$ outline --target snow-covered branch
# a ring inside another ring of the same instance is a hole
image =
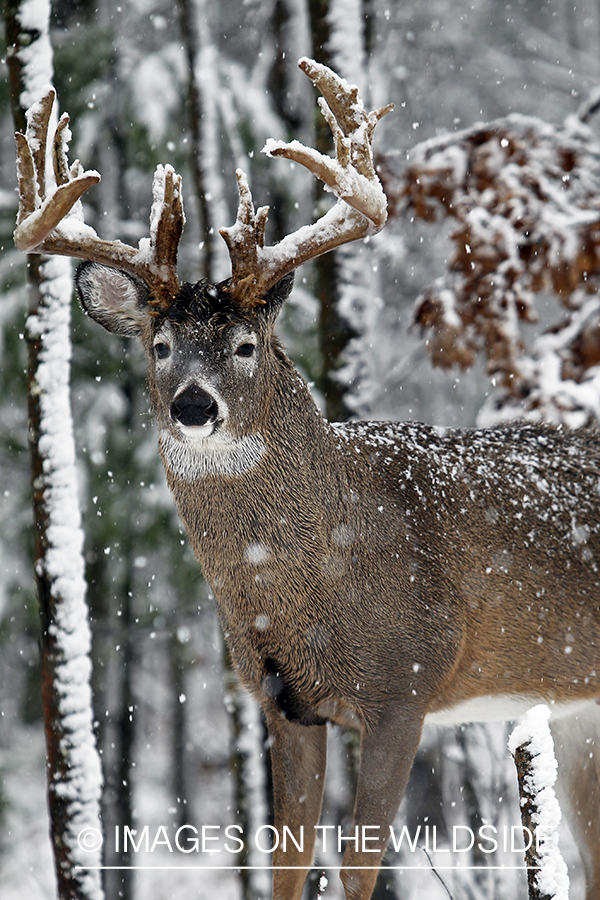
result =
[[[561,811],[553,787],[556,780],[557,768],[553,742],[548,723],[552,711],[542,703],[528,711],[523,722],[515,727],[509,739],[509,749],[514,758],[517,769],[521,802],[521,813],[524,831],[528,872],[529,894],[531,900],[568,900],[569,882],[566,866],[559,850],[557,829],[561,818]]]
[[[435,365],[469,367],[479,352],[486,354],[488,371],[503,391],[496,400],[496,419],[506,407],[536,419],[550,418],[573,426],[597,415],[600,353],[600,305],[596,297],[600,275],[600,143],[578,116],[570,116],[562,126],[551,125],[531,116],[514,115],[422,143],[413,149],[399,184],[388,186],[396,196],[396,208],[429,222],[448,217],[458,222],[452,235],[455,251],[445,274],[426,289],[416,302],[415,319],[427,332],[429,349]],[[549,367],[547,337],[528,349],[522,325],[537,320],[536,296],[544,291],[553,291],[567,311],[565,320],[552,327],[554,364]],[[590,390],[596,391],[596,399],[590,402]]]

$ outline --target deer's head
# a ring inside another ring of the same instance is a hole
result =
[[[81,304],[88,315],[108,330],[123,336],[140,338],[148,359],[148,378],[153,409],[164,445],[171,446],[174,441],[197,445],[196,450],[227,451],[260,434],[263,417],[267,414],[269,394],[281,359],[281,349],[273,331],[279,312],[293,285],[293,273],[288,274],[266,292],[260,304],[243,306],[232,300],[229,281],[214,285],[203,282],[182,285],[170,304],[157,308],[145,283],[139,277],[93,262],[84,262],[77,271],[76,284]]]
[[[95,172],[84,172],[77,161],[69,170],[66,153],[68,117],[63,116],[50,140],[49,127],[55,94],[51,90],[29,111],[27,135],[17,135],[20,204],[15,242],[21,250],[76,256],[87,261],[78,270],[76,282],[83,309],[106,329],[122,335],[139,337],[148,355],[150,394],[164,445],[202,443],[205,448],[243,448],[260,433],[260,423],[273,382],[273,371],[282,355],[272,331],[281,306],[291,289],[294,270],[302,263],[346,242],[379,232],[386,220],[386,199],[373,165],[372,142],[375,125],[391,106],[367,113],[356,90],[326,67],[303,58],[299,64],[323,95],[319,103],[334,137],[336,158],[327,157],[300,144],[269,141],[264,149],[269,156],[283,156],[307,167],[339,198],[336,204],[312,226],[305,226],[273,246],[264,246],[268,207],[255,210],[245,174],[238,170],[239,207],[235,225],[220,231],[230,249],[232,278],[220,284],[180,284],[177,277],[177,249],[184,223],[180,179],[170,166],[158,166],[154,181],[150,234],[136,249],[117,241],[102,241],[76,214],[80,196],[100,178]],[[166,453],[173,460],[178,450]]]

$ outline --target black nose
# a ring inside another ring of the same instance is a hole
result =
[[[214,398],[199,386],[192,384],[179,394],[171,404],[171,416],[173,420],[185,426],[202,426],[210,421],[214,422],[218,414],[218,404]]]

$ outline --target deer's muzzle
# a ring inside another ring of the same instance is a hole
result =
[[[174,422],[186,427],[201,427],[216,420],[218,415],[218,405],[214,397],[196,384],[191,384],[175,397],[171,405],[171,417]]]

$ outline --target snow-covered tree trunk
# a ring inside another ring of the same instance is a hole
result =
[[[236,810],[236,824],[241,827],[244,838],[244,848],[238,859],[240,867],[239,872],[243,900],[254,900],[270,896],[271,873],[265,868],[265,854],[256,849],[254,838],[259,828],[269,823],[269,811],[267,803],[267,753],[265,745],[266,731],[258,704],[239,684],[233,670],[230,666],[226,671],[227,684],[226,707],[229,714],[232,732],[230,761],[234,780],[234,791]]]
[[[219,144],[220,135],[223,130],[231,130],[231,123],[219,120],[221,108],[228,107],[228,98],[224,96],[220,80],[218,48],[211,35],[205,0],[198,0],[190,11],[192,23],[186,42],[188,64],[194,68],[188,74],[190,94],[193,98],[198,117],[197,125],[193,130],[194,147],[191,154],[202,161],[196,165],[198,172],[197,180],[198,190],[202,190],[202,199],[199,203],[201,219],[202,274],[211,282],[223,280],[230,275],[230,262],[226,244],[216,232],[231,220],[232,212],[228,208],[224,191],[222,153]],[[183,8],[190,0],[178,0]],[[241,165],[241,160],[236,160],[237,165]],[[193,117],[193,105],[190,112]]]
[[[381,306],[372,249],[368,241],[357,245],[344,245],[316,262],[316,292],[321,305],[320,326],[323,363],[322,388],[327,400],[326,417],[335,420],[343,420],[355,415],[366,416],[371,411],[374,397],[371,359],[376,319]],[[325,4],[314,0],[309,4],[313,36],[313,57],[330,66],[345,79],[360,86],[363,93],[368,89],[365,7],[363,0],[330,0]],[[330,140],[327,125],[318,130],[316,147],[327,153]]]
[[[102,841],[99,817],[101,771],[92,728],[90,637],[85,592],[83,542],[77,492],[74,442],[69,393],[70,357],[70,306],[72,286],[70,262],[59,258],[47,260],[32,256],[28,268],[29,316],[26,329],[29,349],[29,426],[35,531],[35,570],[41,617],[41,674],[47,753],[48,797],[60,900],[102,900],[98,867]],[[52,79],[52,55],[49,36],[50,3],[43,0],[5,3],[13,109],[16,127],[23,131],[26,109],[38,99],[42,87]]]
[[[521,805],[521,815],[524,831],[529,894],[530,900],[568,900],[569,882],[566,866],[559,850],[557,828],[561,818],[561,811],[553,787],[556,779],[557,769],[553,741],[548,724],[550,709],[542,704],[530,709],[523,722],[514,729],[509,739],[509,749],[514,758],[518,776]]]
[[[187,92],[186,103],[187,119],[192,142],[192,152],[188,155],[192,174],[192,183],[199,211],[201,239],[203,252],[201,258],[202,277],[210,282],[213,265],[213,241],[215,231],[211,224],[206,181],[204,159],[202,151],[202,110],[201,93],[197,76],[198,63],[200,48],[194,6],[191,0],[177,0],[181,36],[187,64]]]
[[[314,261],[315,282],[314,289],[319,305],[319,338],[322,360],[322,371],[319,385],[325,397],[325,414],[330,421],[341,421],[348,419],[353,411],[347,403],[347,386],[338,377],[339,370],[345,363],[344,352],[349,343],[359,336],[351,324],[339,311],[338,270],[339,249],[320,257]],[[333,67],[332,58],[330,0],[308,0],[312,45],[311,55],[317,62]],[[328,127],[323,119],[318,119],[313,146],[320,152],[329,153],[331,138]],[[321,208],[323,195],[319,185],[315,198],[319,213],[325,211]]]
[[[35,568],[41,619],[41,673],[48,766],[48,796],[60,900],[102,898],[98,870],[83,871],[78,867],[99,865],[101,840],[99,810],[102,776],[92,728],[90,634],[85,597],[83,543],[76,486],[74,447],[69,403],[70,321],[71,270],[61,258],[29,263],[37,284],[28,284],[35,307],[28,318],[27,333],[30,349],[30,432],[36,540]]]

